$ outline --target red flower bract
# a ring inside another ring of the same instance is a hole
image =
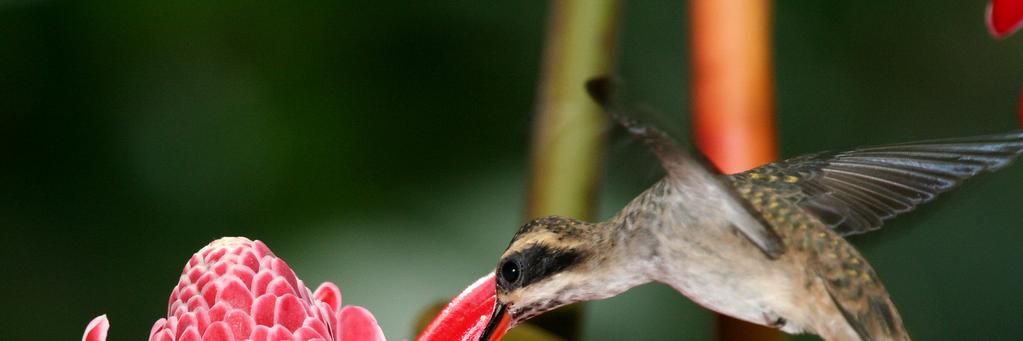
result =
[[[309,290],[284,261],[274,255],[262,242],[239,237],[217,239],[191,257],[170,296],[167,317],[159,319],[151,330],[149,340],[154,341],[197,340],[343,340],[347,341],[384,340],[383,335],[372,314],[360,307],[341,307],[341,291],[333,283],[325,282],[314,292]],[[104,315],[93,320],[86,329],[83,341],[103,341],[109,325]]]
[[[1003,38],[1011,34],[1023,26],[1023,0],[992,0],[987,7],[986,16],[986,23],[991,34],[998,38]]]

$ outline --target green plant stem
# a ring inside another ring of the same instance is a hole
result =
[[[570,0],[551,2],[551,13],[548,25],[533,131],[527,216],[534,217],[555,214],[585,219],[592,218],[595,199],[595,183],[601,167],[600,158],[606,119],[598,106],[589,99],[583,88],[585,80],[610,73],[613,64],[616,35],[618,0]]]
[[[618,0],[563,0],[551,2],[551,11],[548,24],[536,109],[531,150],[530,182],[527,197],[527,219],[554,214],[589,220],[594,218],[597,179],[601,168],[601,153],[607,121],[600,108],[590,100],[584,90],[585,81],[596,76],[608,74],[613,67],[616,43]],[[579,306],[570,306],[544,315],[536,320],[536,324],[568,340],[579,340],[580,310]]]

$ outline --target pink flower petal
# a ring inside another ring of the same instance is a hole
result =
[[[281,277],[275,277],[267,286],[266,293],[272,294],[275,296],[293,295],[293,296],[298,294],[294,289],[287,281],[287,280]]]
[[[273,325],[277,299],[275,296],[268,294],[264,294],[256,299],[255,303],[253,304],[251,313],[257,325],[261,325],[269,327]]]
[[[190,328],[194,328],[200,335],[203,331],[199,329],[198,322],[196,318],[194,313],[190,312],[182,315],[178,320],[175,329],[177,338],[182,338],[182,335]]]
[[[237,310],[233,310],[222,320],[227,323],[227,324],[235,338],[242,340],[248,338],[252,332],[253,328],[255,327],[255,323],[251,316],[245,311]]]
[[[241,264],[246,266],[254,273],[259,272],[259,261],[255,253],[250,251],[245,253],[242,257]]]
[[[284,326],[290,331],[296,330],[301,327],[306,317],[306,311],[305,311],[301,301],[293,295],[288,294],[278,298],[275,313],[275,323]]]
[[[317,301],[326,303],[333,312],[339,312],[341,307],[342,299],[340,290],[333,282],[323,282],[317,289],[314,294],[314,300]]]
[[[291,268],[282,260],[278,258],[274,258],[271,262],[271,268],[280,276],[286,280],[294,292],[297,293],[296,291],[299,287],[297,278],[295,274]]]
[[[341,310],[341,325],[339,329],[339,339],[346,341],[381,341],[385,340],[383,333],[373,315],[367,309],[357,306],[347,306]]]
[[[194,296],[186,302],[186,307],[188,311],[200,311],[200,310],[204,311],[209,309],[207,302],[214,302],[205,300],[202,296]]]
[[[201,297],[203,297],[205,301],[209,305],[215,304],[217,302],[216,300],[221,289],[220,284],[219,286],[215,279],[212,283],[203,288]]]
[[[225,302],[230,306],[234,308],[249,311],[251,308],[253,297],[251,293],[242,281],[236,278],[233,278],[228,280],[226,285],[221,290],[217,297],[217,302]]]
[[[251,336],[251,340],[256,341],[267,341],[269,333],[270,330],[268,326],[261,325],[257,325],[253,330]]]
[[[269,341],[290,341],[293,336],[289,330],[282,326],[276,325],[270,329],[267,339]]]
[[[217,302],[208,312],[209,318],[213,321],[218,321],[223,320],[224,317],[230,309],[227,303],[221,302]]]
[[[311,328],[307,327],[301,327],[295,332],[293,336],[295,340],[302,341],[307,341],[317,339],[321,339],[324,337]]]
[[[230,270],[230,274],[235,277],[239,279],[244,285],[247,291],[251,287],[252,281],[255,274],[250,268],[243,266],[235,266]]]
[[[179,341],[201,341],[201,335],[198,330],[196,326],[185,329],[181,336],[176,339]]]
[[[340,324],[337,322],[327,322],[317,319],[307,319],[304,324],[303,328],[309,328],[317,332],[317,334],[321,335],[326,338],[333,339],[333,338],[326,323],[330,323],[330,325],[335,326]]]
[[[989,4],[986,10],[986,22],[990,33],[997,38],[1003,38],[1011,34],[1019,29],[1023,26],[1023,0],[992,0]]]
[[[164,329],[165,324],[166,325],[167,321],[165,318],[161,318],[155,323],[151,329],[149,336],[149,339],[153,339],[154,335]]]
[[[107,336],[110,325],[105,314],[97,317],[90,321],[86,328],[81,341],[105,341]]]
[[[163,330],[157,333],[149,339],[151,340],[149,341],[175,341],[173,333],[170,329],[163,329]]]
[[[235,339],[228,326],[226,322],[220,321],[211,324],[204,334],[203,333],[202,341],[234,341]]]

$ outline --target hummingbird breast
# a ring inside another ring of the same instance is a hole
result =
[[[771,260],[731,223],[722,201],[731,199],[718,193],[718,189],[707,183],[685,183],[669,177],[658,182],[628,205],[616,219],[627,234],[628,247],[637,258],[654,258],[652,280],[666,284],[699,304],[716,311],[762,325],[773,324],[784,320],[788,326],[794,324],[793,318],[780,315],[781,304],[792,301],[793,288],[803,287],[805,272],[796,265],[796,256],[790,253]]]
[[[804,253],[788,252],[776,258],[770,258],[734,226],[724,201],[735,200],[704,181],[687,182],[668,177],[662,180],[635,199],[613,220],[624,233],[623,242],[635,257],[642,259],[653,259],[656,264],[650,278],[669,285],[695,302],[711,310],[753,323],[778,327],[792,334],[807,330],[807,321],[792,302],[798,302],[812,284],[802,264],[806,263]]]
[[[621,232],[617,239],[633,262],[653,264],[648,278],[667,284],[704,307],[752,323],[775,327],[790,333],[815,332],[831,340],[871,339],[875,336],[905,336],[901,321],[884,288],[869,265],[851,245],[802,208],[761,188],[721,188],[722,184],[695,177],[686,179],[666,177],[639,196],[609,223]],[[734,200],[742,200],[782,240],[783,252],[779,254],[768,253],[735,225],[742,221],[730,207],[736,207]]]

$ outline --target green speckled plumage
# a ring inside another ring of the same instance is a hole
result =
[[[796,204],[797,198],[784,196],[777,190],[779,181],[789,185],[796,185],[801,179],[797,176],[757,171],[730,177],[731,183],[743,199],[747,200],[783,239],[787,247],[806,255],[806,261],[814,266],[806,266],[808,278],[819,278],[833,300],[858,335],[865,340],[878,339],[908,339],[899,315],[891,301],[887,292],[868,262],[846,241],[805,209]],[[774,170],[778,167],[766,167],[765,170]]]
[[[807,261],[816,265],[808,267],[823,281],[831,296],[851,325],[863,339],[884,339],[907,338],[900,317],[878,277],[868,263],[842,236],[879,229],[884,221],[933,199],[940,193],[953,188],[967,178],[985,170],[993,170],[1004,166],[1023,150],[1023,132],[1008,133],[965,138],[937,140],[862,148],[840,153],[817,153],[765,165],[746,172],[729,176],[728,180],[743,199],[747,200],[789,247],[808,254]]]

